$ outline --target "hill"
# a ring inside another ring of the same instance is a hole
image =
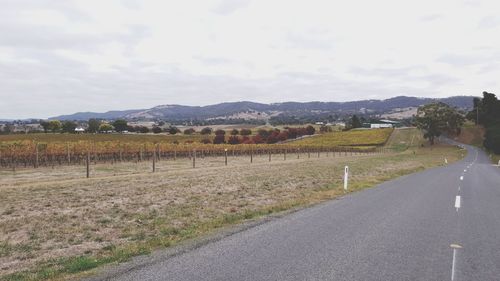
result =
[[[438,99],[399,96],[393,98],[382,100],[367,100],[344,102],[290,102],[266,104],[246,101],[221,103],[212,105],[202,106],[168,105],[161,105],[148,109],[144,109],[117,111],[111,111],[103,113],[85,112],[81,112],[69,115],[57,116],[49,119],[70,120],[87,120],[91,118],[106,119],[117,119],[121,118],[131,120],[141,120],[162,119],[174,121],[187,120],[232,119],[269,119],[273,117],[300,116],[307,116],[311,115],[316,116],[329,116],[334,115],[341,116],[354,113],[358,114],[377,115],[388,114],[403,109],[416,107],[436,101],[440,101],[464,110],[468,110],[472,108],[472,96],[457,96],[446,98]]]

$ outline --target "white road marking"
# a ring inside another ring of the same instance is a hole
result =
[[[458,212],[458,208],[462,207],[461,206],[461,197],[457,195],[456,197],[455,204],[455,209],[456,207]]]
[[[456,259],[456,255],[457,249],[461,249],[463,247],[457,244],[451,244],[450,247],[453,248],[453,256],[452,265],[451,280],[454,281],[455,277]]]

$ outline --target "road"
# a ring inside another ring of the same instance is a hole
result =
[[[115,275],[107,280],[336,280],[482,280],[500,280],[500,168],[492,166],[484,152],[468,146],[469,153],[464,160],[444,167],[432,169],[390,181],[373,188],[318,205],[257,226],[187,252]]]

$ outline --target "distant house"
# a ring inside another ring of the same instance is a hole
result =
[[[76,129],[75,127],[75,132],[78,133],[84,133],[85,131],[85,129],[81,127],[77,127]]]

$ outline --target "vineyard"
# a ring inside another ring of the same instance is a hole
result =
[[[360,130],[353,130],[342,132],[336,132],[328,133],[295,141],[294,144],[307,146],[318,147],[324,146],[329,147],[371,147],[384,145],[392,133],[394,129],[390,128],[382,128],[384,129]]]
[[[176,160],[180,158],[187,158],[192,159],[210,157],[247,156],[252,159],[253,155],[267,155],[282,154],[285,158],[287,153],[305,153],[310,157],[310,153],[372,153],[385,143],[392,132],[392,129],[379,129],[377,130],[365,130],[329,133],[317,135],[294,141],[278,144],[205,144],[200,142],[201,136],[160,136],[116,135],[49,135],[46,142],[43,138],[18,140],[1,140],[0,145],[0,167],[6,169],[27,168],[32,167],[64,165],[88,165],[92,163],[140,162],[147,161]]]

